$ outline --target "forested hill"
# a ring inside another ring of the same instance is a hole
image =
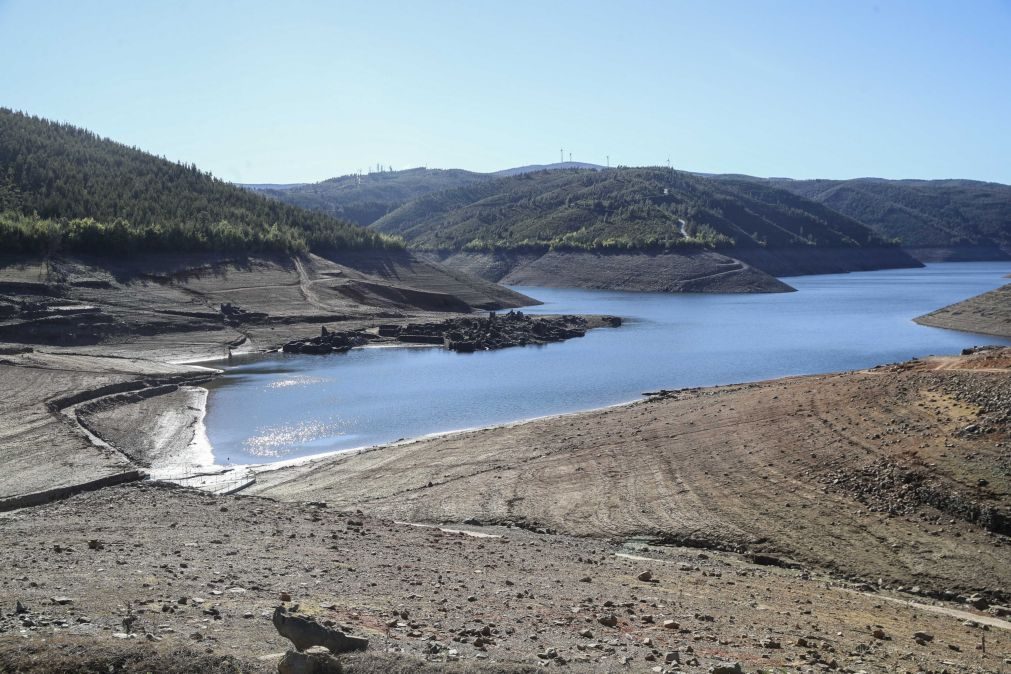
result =
[[[715,181],[665,168],[622,168],[603,170],[558,170],[527,173],[419,197],[380,219],[372,226],[385,233],[400,235],[416,248],[441,251],[480,250],[612,249],[617,250],[695,248],[768,248],[817,246],[852,248],[888,245],[865,226],[822,205],[780,189],[752,181]]]
[[[291,186],[283,189],[260,189],[261,193],[289,204],[325,213],[363,226],[367,226],[408,201],[426,194],[492,180],[494,176],[457,169],[437,169],[415,168],[401,171],[383,171],[360,175],[346,175],[311,184]]]
[[[998,254],[1011,255],[1011,185],[964,180],[890,180],[871,178],[849,180],[807,180],[769,179],[767,183],[818,202],[864,223],[886,238],[897,239],[908,249],[977,247],[982,254],[987,248]]]
[[[136,251],[180,252],[201,250],[302,252],[308,250],[385,247],[401,245],[380,235],[320,213],[306,211],[255,194],[215,178],[191,165],[174,163],[106,139],[79,128],[0,108],[0,251],[20,253],[83,252],[97,254],[117,254]]]

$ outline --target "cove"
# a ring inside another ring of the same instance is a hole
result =
[[[205,424],[217,464],[257,464],[385,443],[435,433],[507,423],[530,418],[602,407],[636,399],[645,391],[726,384],[861,368],[935,354],[950,354],[978,344],[1011,344],[1008,340],[921,326],[911,322],[914,317],[1005,284],[1010,263],[934,263],[924,268],[789,278],[796,293],[740,295],[657,294],[520,287],[519,291],[544,301],[529,313],[615,314],[626,319],[624,327],[593,330],[583,338],[542,346],[461,355],[438,348],[367,348],[330,356],[281,355],[250,356],[219,365],[226,373],[211,383]]]

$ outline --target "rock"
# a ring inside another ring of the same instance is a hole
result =
[[[279,596],[279,600],[282,602],[288,602],[292,601],[291,595],[287,592],[281,592]]]
[[[676,621],[668,619],[663,621],[662,626],[664,629],[673,630],[679,629],[680,625]]]
[[[968,603],[973,607],[979,610],[986,610],[990,606],[989,601],[985,598],[979,595],[973,595],[968,598]]]
[[[603,625],[607,627],[617,627],[618,621],[615,615],[611,613],[606,614],[598,618],[598,622]]]
[[[592,631],[588,629],[585,629],[579,632],[580,636],[586,638],[593,638],[593,635]]]
[[[880,628],[875,628],[872,632],[872,636],[876,639],[883,640],[887,640],[888,637],[884,630]]]
[[[15,606],[15,614],[23,614],[28,613],[27,607],[19,600],[17,600]]]
[[[88,541],[88,548],[91,550],[100,550],[104,548],[104,544],[100,540],[96,539],[92,539]]]
[[[680,656],[677,651],[668,652],[665,656],[665,663],[669,664],[673,664],[675,663],[680,664]]]
[[[279,634],[292,642],[297,650],[302,651],[313,646],[322,646],[328,649],[331,653],[338,654],[353,651],[366,650],[369,642],[365,638],[350,636],[339,630],[331,629],[309,619],[286,615],[280,606],[273,613],[272,621]]]
[[[519,311],[511,311],[506,314],[448,319],[437,323],[412,323],[404,326],[379,325],[378,337],[393,338],[401,342],[439,345],[458,352],[472,352],[554,342],[584,336],[587,329],[587,320],[579,316],[535,317],[528,316]],[[317,337],[294,340],[284,345],[282,350],[287,353],[325,354],[335,352],[343,352],[377,337],[371,333],[360,331],[340,332],[324,331]],[[621,325],[620,317],[605,317],[602,322],[615,328]]]
[[[50,599],[54,604],[65,605],[73,603],[74,599],[64,596],[55,596]]]
[[[651,570],[646,570],[638,575],[637,578],[639,581],[648,582],[652,580],[652,574]]]
[[[289,649],[278,663],[277,669],[279,674],[340,674],[342,670],[341,663],[329,653],[321,652],[312,652],[304,653]]]
[[[777,640],[772,638],[767,638],[762,640],[760,644],[763,648],[770,649],[782,649],[781,643]]]
[[[921,631],[914,632],[913,638],[918,642],[924,642],[922,643],[930,642],[934,640],[934,636],[929,633]]]
[[[743,670],[741,665],[738,661],[733,663],[722,663],[714,665],[709,669],[709,674],[743,674]]]

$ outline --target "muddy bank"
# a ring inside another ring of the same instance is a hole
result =
[[[168,384],[93,400],[78,407],[76,415],[80,423],[93,433],[120,450],[134,463],[156,477],[213,467],[214,460],[202,426],[208,391],[200,386]]]
[[[262,474],[252,491],[277,498],[328,501],[336,507],[356,507],[377,515],[415,521],[508,523],[577,535],[616,538],[640,537],[710,548],[767,554],[870,581],[940,593],[1006,593],[1011,583],[1006,523],[1011,512],[1011,484],[1003,467],[1011,460],[1007,423],[997,411],[1011,398],[1011,375],[1006,351],[852,373],[783,379],[764,383],[677,392],[627,406],[443,436]]]
[[[622,253],[552,252],[542,254],[504,253],[457,253],[441,259],[444,265],[508,285],[581,288],[653,292],[702,292],[725,293],[786,292],[794,289],[765,272],[729,256],[714,252]]]
[[[914,319],[917,323],[930,326],[1003,337],[1011,339],[1011,284],[989,292],[937,310]]]

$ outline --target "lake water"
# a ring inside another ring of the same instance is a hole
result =
[[[917,269],[787,278],[799,292],[761,295],[682,295],[532,288],[516,289],[546,302],[529,313],[591,313],[620,315],[627,320],[622,328],[593,330],[583,338],[557,344],[462,355],[437,348],[367,348],[330,356],[270,355],[233,360],[211,388],[205,422],[217,463],[263,463],[417,437],[426,434],[504,423],[534,417],[600,407],[631,400],[650,390],[714,385],[859,368],[933,354],[950,354],[970,345],[1011,342],[995,338],[920,326],[912,318],[1002,285],[1011,269],[1010,263],[944,263]]]

